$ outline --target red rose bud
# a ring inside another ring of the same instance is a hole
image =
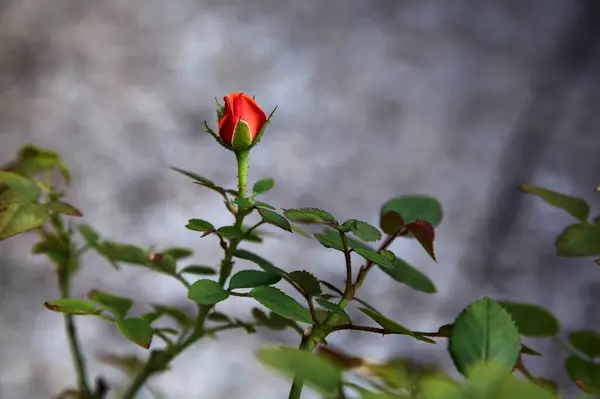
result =
[[[243,151],[248,149],[262,130],[267,120],[265,112],[261,109],[253,98],[243,93],[231,93],[229,97],[225,96],[224,101],[223,115],[219,122],[219,127],[218,134],[224,144],[230,147],[236,151]]]

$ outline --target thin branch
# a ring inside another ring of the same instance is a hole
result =
[[[238,292],[232,291],[228,291],[230,295],[240,297],[251,297],[250,294],[251,293]]]
[[[354,286],[355,292],[360,287],[366,278],[368,273],[374,265],[374,261],[368,260],[365,265],[361,267],[357,276]],[[402,227],[393,234],[388,236],[384,242],[381,245],[377,251],[379,253],[384,250],[385,250],[392,244],[394,240],[402,234],[406,232],[406,228]]]
[[[204,331],[204,335],[210,335],[214,334],[218,332],[240,328],[245,328],[248,326],[255,327],[258,325],[254,323],[238,323],[236,324],[230,324],[216,327],[211,329],[207,329]]]
[[[264,220],[261,220],[253,226],[247,231],[246,230],[245,234],[248,235],[253,231],[262,225],[266,223]]]
[[[348,240],[345,234],[341,231],[339,231],[344,251],[346,271],[346,276],[345,291],[343,297],[347,299],[347,301],[351,300],[354,294],[353,290],[352,277],[352,270],[351,257],[349,245]]]

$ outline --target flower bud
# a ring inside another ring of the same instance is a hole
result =
[[[225,95],[224,100],[223,115],[219,122],[219,128],[218,135],[224,144],[236,151],[244,151],[249,149],[265,125],[267,120],[265,112],[261,109],[253,98],[243,93],[231,93],[229,97]]]

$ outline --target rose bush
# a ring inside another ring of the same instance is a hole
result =
[[[258,143],[275,110],[268,117],[253,98],[243,93],[232,93],[217,105],[218,135],[205,123],[206,130],[222,145],[236,154],[239,186],[226,189],[200,174],[172,168],[220,196],[233,220],[229,225],[217,226],[205,219],[191,218],[185,227],[203,239],[212,237],[224,252],[219,266],[185,264],[193,254],[193,249],[173,247],[147,249],[105,238],[100,233],[85,223],[74,228],[66,217],[83,217],[81,210],[63,201],[63,186],[71,181],[68,170],[57,153],[28,145],[0,171],[0,241],[25,232],[34,232],[40,237],[31,252],[46,256],[55,268],[61,298],[45,302],[48,310],[63,313],[77,378],[76,386],[61,392],[59,398],[102,399],[112,396],[122,399],[137,398],[141,388],[156,375],[168,372],[170,363],[191,346],[227,330],[240,329],[252,334],[260,327],[299,334],[299,348],[268,345],[255,353],[260,362],[293,380],[288,399],[300,399],[305,384],[328,398],[390,399],[395,398],[435,399],[551,399],[559,396],[556,383],[532,374],[526,367],[527,357],[542,355],[522,342],[522,337],[558,339],[560,324],[549,311],[533,304],[499,301],[486,297],[475,301],[453,320],[431,332],[416,331],[389,318],[357,295],[370,270],[377,268],[400,284],[431,295],[437,291],[433,281],[388,248],[396,239],[413,239],[435,260],[434,244],[435,230],[444,216],[438,200],[424,195],[402,195],[384,203],[379,213],[379,228],[358,219],[339,221],[333,214],[317,208],[282,209],[256,199],[274,187],[274,179],[266,178],[255,182],[247,194],[247,175],[250,149]],[[91,290],[86,299],[71,297],[72,282],[80,267],[80,256],[92,250],[116,267],[127,265],[143,267],[179,282],[187,291],[187,298],[196,305],[196,313],[190,314],[158,299],[143,313],[131,316],[132,300],[116,293]],[[256,253],[244,248],[245,243],[261,243],[269,237],[262,234],[262,227],[269,225],[290,234],[314,238],[319,245],[338,252],[346,280],[339,284],[323,280],[305,270],[285,271]],[[425,351],[428,345],[448,341],[448,353],[465,380],[454,381],[433,365],[423,365],[411,359],[368,360],[353,355],[353,348],[339,349],[328,346],[329,335],[346,330],[398,336],[418,341]],[[129,354],[106,353],[99,360],[124,370],[131,378],[126,387],[98,376],[92,386],[86,367],[85,348],[79,340],[74,316],[96,317],[111,323],[128,340],[150,351],[144,360]],[[580,221],[566,229],[557,242],[559,253],[568,256],[600,255],[600,218],[589,221],[589,206],[582,200],[526,185],[522,188],[573,214]],[[560,341],[572,354],[565,364],[569,375],[578,388],[590,394],[600,393],[600,335],[592,331],[580,331],[571,333],[568,343]],[[244,321],[219,312],[218,305],[232,296],[253,299],[258,305]],[[365,314],[374,325],[356,324],[355,314]],[[305,305],[283,291],[284,287],[296,291]],[[320,232],[309,234],[300,225],[319,228]],[[51,172],[58,170],[65,182],[56,181]],[[235,270],[246,262],[253,264],[255,268]],[[357,265],[351,255],[359,255],[362,264]],[[516,377],[516,370],[525,378]]]

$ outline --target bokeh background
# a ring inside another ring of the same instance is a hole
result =
[[[183,228],[189,218],[198,217],[225,224],[228,216],[218,197],[168,169],[170,165],[197,171],[227,186],[235,186],[234,158],[202,131],[203,119],[214,125],[214,99],[235,90],[254,94],[265,109],[280,107],[261,144],[252,152],[250,180],[274,176],[277,185],[264,199],[280,207],[316,206],[331,211],[341,219],[353,217],[377,224],[380,204],[396,195],[419,193],[436,196],[444,204],[445,216],[436,238],[438,264],[433,263],[415,242],[404,240],[391,248],[432,277],[440,292],[429,296],[397,284],[376,270],[368,279],[360,296],[412,329],[433,330],[450,321],[464,306],[484,295],[525,301],[549,307],[561,320],[565,330],[600,326],[600,273],[589,259],[558,259],[552,242],[571,217],[517,191],[517,184],[530,183],[585,197],[600,212],[593,188],[600,183],[600,2],[593,0],[501,0],[490,2],[471,0],[234,1],[194,0],[0,0],[0,162],[8,162],[20,146],[28,142],[60,151],[74,172],[74,184],[67,199],[85,212],[85,221],[112,239],[148,246],[190,246],[197,251],[193,262],[217,263],[220,253],[216,245]],[[20,236],[0,243],[0,399],[46,399],[74,382],[61,316],[44,310],[42,302],[58,297],[53,270],[43,257],[30,255],[32,236]],[[250,337],[237,330],[197,346],[174,362],[172,371],[152,380],[153,387],[168,393],[170,398],[281,398],[287,395],[289,383],[273,375],[254,360],[253,351],[268,340],[296,345],[296,335],[261,332]],[[100,258],[90,254],[73,290],[81,297],[92,287],[135,298],[135,312],[145,312],[149,303],[160,302],[192,308],[177,283],[135,267],[116,272]],[[324,250],[316,241],[277,233],[259,252],[284,269],[305,268],[340,283],[345,273],[339,254]],[[343,333],[331,341],[353,353],[377,359],[401,355],[450,367],[443,343],[434,348],[404,337]],[[81,317],[77,322],[93,373],[105,375],[113,385],[124,382],[123,376],[94,359],[102,350],[143,354],[106,323]],[[533,372],[569,385],[561,368],[565,353],[553,343],[540,340],[533,345],[548,355],[527,360]],[[218,308],[245,318],[252,302],[236,297]]]

